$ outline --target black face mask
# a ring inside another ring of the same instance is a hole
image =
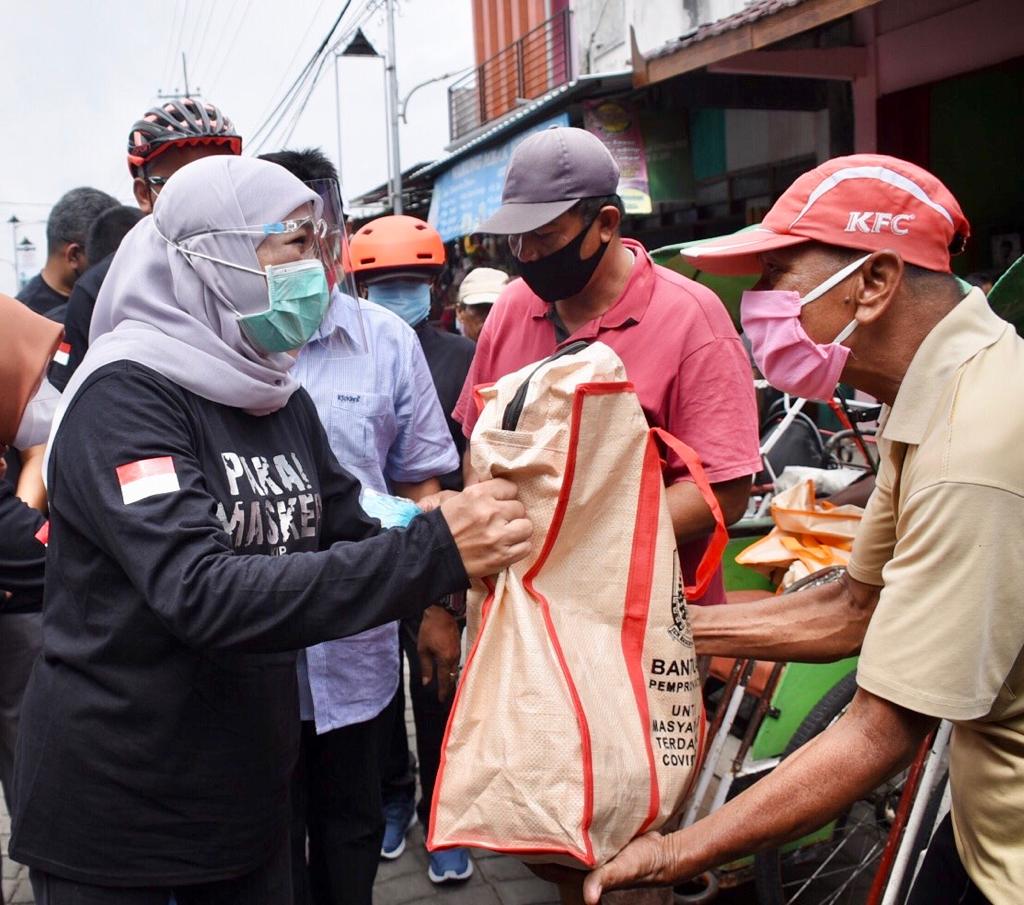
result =
[[[577,236],[564,247],[546,256],[530,262],[518,261],[519,272],[525,282],[536,295],[548,303],[575,296],[588,284],[600,263],[609,243],[602,241],[597,251],[585,260],[579,256],[584,239],[597,218],[595,217],[581,231]]]

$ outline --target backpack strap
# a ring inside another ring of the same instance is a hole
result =
[[[709,507],[715,520],[715,527],[696,572],[696,584],[684,588],[686,599],[691,601],[704,595],[720,564],[729,536],[720,505],[705,474],[700,458],[692,448],[661,428],[651,428],[649,434],[658,438],[682,459],[702,496]]]

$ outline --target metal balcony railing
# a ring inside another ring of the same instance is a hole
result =
[[[454,142],[515,108],[524,101],[536,98],[570,80],[572,76],[572,50],[570,40],[570,9],[565,9],[521,37],[448,88],[450,138]]]

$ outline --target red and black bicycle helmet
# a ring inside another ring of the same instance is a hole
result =
[[[128,165],[133,176],[144,166],[170,147],[183,147],[203,145],[228,145],[234,155],[240,155],[242,147],[242,139],[236,132],[232,123],[216,106],[202,100],[187,97],[170,101],[151,109],[131,127],[128,143]]]

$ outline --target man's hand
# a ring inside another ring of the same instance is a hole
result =
[[[516,499],[517,489],[512,482],[502,479],[492,479],[474,485],[442,503],[440,507],[454,539],[468,576],[477,578],[490,576],[527,556],[531,549],[532,524],[526,516],[525,508]]]
[[[584,887],[586,904],[596,905],[603,890],[642,885],[667,885],[682,881],[737,858],[777,846],[810,833],[846,812],[854,802],[865,797],[882,781],[909,764],[922,741],[938,722],[934,718],[917,714],[859,688],[846,714],[749,788],[697,823],[663,837],[650,833],[631,842],[617,857],[588,876]]]
[[[423,496],[415,500],[420,509],[425,512],[429,512],[440,507],[444,502],[457,496],[457,492],[448,490],[443,490],[438,492]]]
[[[665,851],[671,839],[656,832],[650,832],[633,840],[614,858],[588,875],[584,884],[584,900],[587,905],[598,905],[604,892],[615,889],[647,885],[668,885],[676,881],[679,871]]]
[[[4,480],[6,478],[7,470],[7,465],[5,457],[9,447],[5,444],[0,444],[0,480]]]
[[[456,619],[440,606],[430,606],[424,611],[417,639],[417,650],[419,655],[422,685],[428,685],[434,676],[436,663],[438,699],[443,702],[449,698],[456,684],[461,656],[461,634]]]

